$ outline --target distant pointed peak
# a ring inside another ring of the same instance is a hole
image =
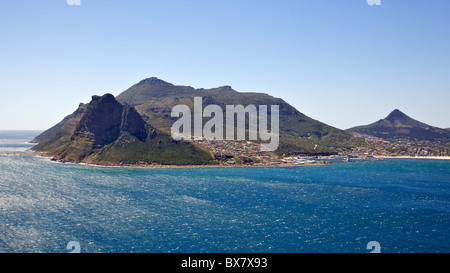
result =
[[[398,109],[396,109],[390,113],[387,117],[386,119],[394,119],[408,117],[407,115],[402,112]]]
[[[146,84],[157,84],[172,85],[172,84],[162,80],[156,77],[152,77],[145,79],[139,82],[137,85]]]

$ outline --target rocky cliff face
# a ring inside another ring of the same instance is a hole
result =
[[[133,106],[120,104],[110,93],[103,96],[93,96],[91,102],[86,105],[82,104],[79,109],[55,126],[36,138],[42,141],[32,149],[57,160],[65,162],[80,162],[113,165],[155,164],[194,165],[208,164],[211,159],[210,154],[187,142],[181,142],[173,141],[169,135],[159,131],[145,122]]]
[[[141,141],[145,141],[146,137],[147,139],[147,134],[145,125],[146,123],[135,109],[135,108],[129,105],[125,105],[122,112],[120,127],[120,131],[123,132],[127,132],[139,139]]]
[[[126,132],[133,136],[137,137],[141,141],[145,141],[147,134],[145,125],[146,123],[133,107],[129,105],[124,106],[117,101],[112,94],[107,94],[101,97],[99,96],[93,96],[92,99],[87,108],[86,113],[81,120],[74,135],[74,139],[78,137],[86,137],[91,139],[94,144],[102,146],[110,144],[119,138],[120,134]]]
[[[95,145],[99,145],[101,146],[109,144],[116,140],[120,134],[120,129],[123,107],[111,94],[107,94],[101,97],[99,96],[93,96],[92,99],[87,108],[86,113],[80,121],[75,133],[72,139],[83,138],[88,138]]]

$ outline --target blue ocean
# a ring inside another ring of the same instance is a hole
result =
[[[40,132],[26,131],[0,131],[0,252],[27,253],[66,253],[68,242],[78,241],[81,252],[98,253],[300,253],[308,252],[319,253],[368,253],[367,244],[376,240],[382,252],[450,252],[450,160],[422,160],[394,159],[372,162],[343,163],[317,166],[281,167],[151,169],[147,168],[105,167],[56,163],[26,150],[34,145],[26,143]]]

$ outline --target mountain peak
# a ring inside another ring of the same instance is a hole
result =
[[[74,135],[79,136],[84,136],[88,135],[93,140],[95,144],[105,145],[114,141],[120,135],[120,129],[118,125],[121,121],[123,106],[117,101],[113,95],[109,94],[101,96],[96,95],[92,96],[92,100],[88,105],[87,111],[81,119]]]
[[[397,109],[396,109],[390,113],[390,114],[385,118],[389,120],[393,120],[395,119],[408,117],[408,116],[399,110]]]
[[[330,139],[334,147],[338,147],[350,145],[354,145],[360,141],[349,134],[308,117],[297,110],[293,107],[282,100],[263,93],[249,92],[239,92],[235,90],[229,85],[223,85],[218,87],[205,89],[201,88],[196,89],[190,86],[167,84],[155,84],[162,81],[156,78],[148,78],[129,88],[117,96],[117,99],[120,103],[133,105],[149,124],[166,132],[170,132],[174,121],[170,114],[174,106],[181,104],[192,106],[192,100],[196,97],[203,97],[203,105],[217,105],[221,106],[242,104],[247,105],[279,105],[280,109],[280,119],[287,121],[280,124],[283,130],[292,132],[281,139],[280,147],[276,152],[280,154],[324,154],[335,153],[334,149],[326,147],[326,139]],[[308,136],[314,135],[323,140],[323,144],[316,146]],[[304,139],[299,140],[300,137]]]
[[[92,102],[109,103],[115,103],[117,102],[115,98],[112,94],[108,93],[106,94],[102,95],[104,96],[94,95],[92,97]]]
[[[439,140],[450,141],[450,136],[449,132],[443,129],[426,124],[416,120],[408,116],[396,108],[387,117],[376,122],[368,125],[359,126],[348,129],[347,131],[357,133],[374,136],[386,139],[404,138],[416,140],[428,140],[430,141]]]
[[[139,105],[143,101],[151,101],[156,98],[160,98],[169,96],[174,95],[179,96],[185,94],[194,94],[195,90],[194,88],[187,86],[178,86],[171,83],[166,82],[155,77],[151,77],[143,80],[136,84],[131,87],[116,97],[118,101],[123,104],[129,104],[135,106]]]
[[[156,77],[151,77],[146,79],[145,79],[139,82],[137,85],[147,84],[156,85],[168,85],[172,86],[172,84],[162,80]]]

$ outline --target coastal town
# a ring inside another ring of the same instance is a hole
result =
[[[216,159],[219,159],[227,165],[232,166],[240,165],[265,166],[293,166],[300,165],[323,164],[329,164],[335,162],[346,162],[375,159],[373,156],[369,155],[348,154],[324,156],[293,155],[283,156],[279,156],[272,152],[261,151],[259,144],[250,141],[242,140],[210,140],[202,139],[200,140],[193,140],[194,143],[210,151],[215,155]]]
[[[403,138],[396,139],[389,141],[376,137],[368,135],[353,133],[354,136],[364,138],[369,145],[366,147],[359,147],[352,150],[351,153],[372,155],[377,156],[386,156],[393,157],[397,156],[420,157],[446,157],[450,156],[450,151],[449,144],[438,141],[418,140],[414,140]]]
[[[342,162],[377,161],[387,157],[409,157],[414,158],[449,157],[450,153],[448,147],[424,140],[416,141],[401,139],[392,142],[368,135],[355,134],[355,136],[364,138],[367,142],[367,146],[358,147],[345,150],[337,148],[337,155],[317,155],[313,156],[304,154],[280,156],[272,152],[261,151],[259,143],[243,140],[219,140],[197,139],[193,140],[194,143],[212,152],[216,158],[226,165],[232,166],[236,165],[273,166],[287,165],[289,166],[319,164],[328,164]]]

